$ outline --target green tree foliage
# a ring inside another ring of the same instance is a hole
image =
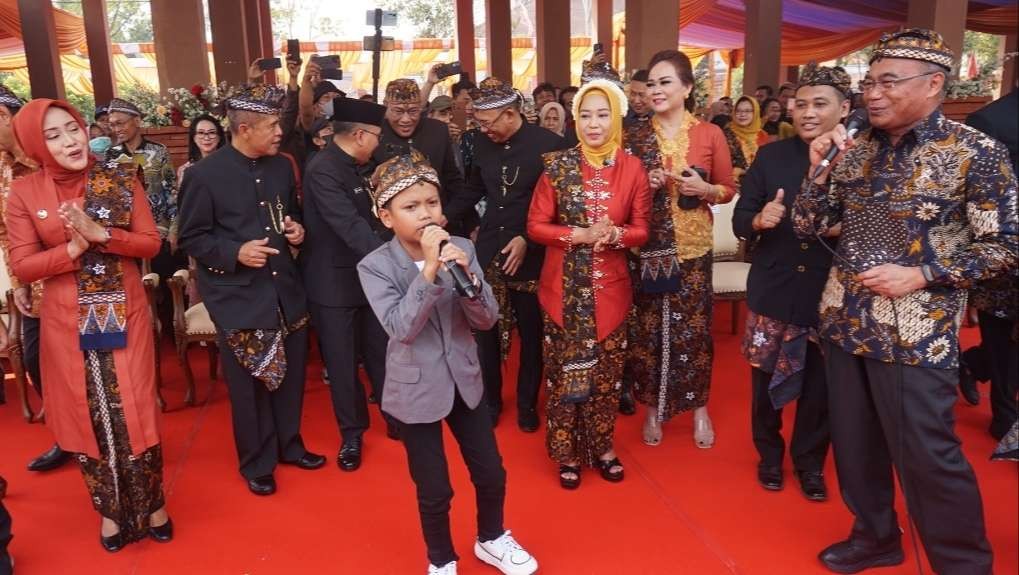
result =
[[[417,33],[418,37],[439,38],[450,38],[454,36],[455,28],[455,13],[452,0],[386,0],[382,5],[383,9],[397,11],[401,18],[406,18],[417,27]]]
[[[154,38],[149,0],[107,0],[107,15],[111,41],[122,43],[152,42]],[[80,0],[53,0],[53,5],[68,12],[81,16],[82,9]]]

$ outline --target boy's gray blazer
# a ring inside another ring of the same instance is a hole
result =
[[[479,403],[484,391],[475,341],[471,329],[486,330],[494,326],[498,318],[498,307],[490,287],[484,280],[472,242],[464,238],[453,237],[449,240],[468,254],[471,271],[482,280],[482,292],[474,301],[463,298],[456,293],[451,275],[443,270],[437,274],[435,283],[428,283],[396,237],[363,258],[357,268],[366,298],[389,336],[386,365],[386,376],[381,408],[404,423],[430,423],[443,419],[452,409],[456,389],[468,407],[474,409]]]

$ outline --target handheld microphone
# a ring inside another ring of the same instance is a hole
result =
[[[865,108],[858,108],[852,112],[847,119],[846,128],[849,137],[852,138],[861,131],[869,127],[869,123],[868,114]],[[811,176],[811,179],[816,179],[825,169],[829,167],[832,161],[838,154],[840,150],[833,144],[820,164],[816,167]]]
[[[455,288],[459,295],[472,300],[478,297],[479,293],[478,289],[471,280],[466,270],[458,264],[446,265],[454,281]],[[447,243],[450,243],[446,240],[442,240],[439,245],[439,250],[440,254]],[[435,222],[428,226],[439,226]]]

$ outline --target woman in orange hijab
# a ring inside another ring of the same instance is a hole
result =
[[[619,482],[625,473],[613,447],[614,424],[620,398],[627,343],[627,315],[631,307],[632,293],[626,251],[647,241],[651,195],[642,162],[622,149],[622,120],[628,106],[618,75],[606,64],[585,65],[583,84],[574,98],[573,115],[580,146],[545,155],[545,170],[536,186],[528,214],[528,238],[547,247],[538,287],[538,299],[544,313],[544,369],[549,382],[546,407],[547,423],[546,446],[550,457],[559,465],[559,482],[564,489],[575,489],[580,483],[582,465],[595,466],[606,481]]]
[[[160,249],[159,236],[134,165],[96,164],[90,155],[86,126],[78,112],[65,102],[39,98],[27,104],[12,121],[16,138],[25,153],[43,168],[13,183],[7,213],[12,271],[24,284],[43,280],[45,296],[41,308],[41,358],[46,420],[63,449],[77,454],[88,492],[102,519],[100,539],[105,550],[115,553],[127,543],[149,537],[164,543],[172,538],[172,524],[166,512],[162,486],[162,457],[158,434],[152,326],[137,259],[154,257]]]

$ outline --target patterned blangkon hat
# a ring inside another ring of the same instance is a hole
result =
[[[580,116],[579,109],[585,94],[593,88],[598,88],[608,93],[613,94],[619,105],[621,115],[625,116],[628,111],[628,99],[623,89],[623,84],[617,71],[607,62],[599,64],[584,60],[581,77],[581,86],[573,100],[572,112],[574,119]]]
[[[893,33],[884,34],[879,40],[870,60],[871,64],[877,60],[885,58],[900,58],[918,60],[936,64],[950,71],[954,61],[954,52],[946,45],[942,36],[938,33],[932,30],[920,28],[909,28]]]
[[[25,103],[9,89],[0,82],[0,105],[3,105],[10,109],[20,109]]]
[[[261,84],[249,84],[243,86],[226,99],[225,106],[227,110],[239,110],[270,115],[279,114],[286,91],[281,87]]]
[[[138,117],[142,116],[141,110],[132,102],[119,98],[113,98],[106,107],[106,113],[113,113],[118,112]]]
[[[852,84],[851,77],[843,68],[836,66],[837,67],[818,66],[816,62],[811,61],[804,68],[801,74],[796,88],[807,86],[815,86],[826,85],[834,88],[848,98],[852,96]]]
[[[477,88],[472,89],[470,93],[474,108],[477,110],[489,110],[503,107],[523,100],[521,94],[511,86],[512,85],[494,77],[488,77],[480,83]]]
[[[377,181],[372,194],[373,202],[372,212],[378,215],[378,209],[384,206],[394,197],[402,191],[419,182],[427,182],[439,187],[440,183],[437,173],[430,165],[426,157],[416,149],[411,149],[410,153],[396,156],[382,163],[376,170],[372,179]]]
[[[417,83],[411,79],[401,78],[389,82],[386,87],[384,103],[389,104],[421,104],[421,92]]]

